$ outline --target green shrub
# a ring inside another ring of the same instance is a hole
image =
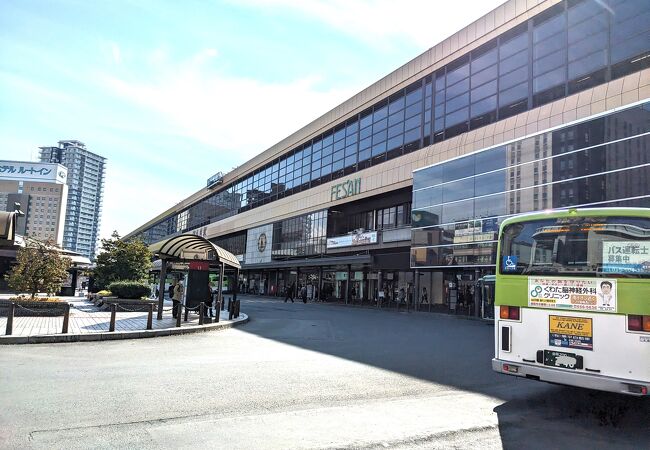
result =
[[[143,297],[148,297],[151,293],[150,287],[145,283],[137,281],[115,281],[108,286],[108,290],[114,295],[120,298],[129,299],[139,299]]]

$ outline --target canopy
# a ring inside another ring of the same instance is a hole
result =
[[[221,262],[236,269],[240,269],[241,265],[236,256],[211,242],[203,237],[192,234],[182,234],[158,242],[149,246],[149,251],[157,255],[161,258],[172,260],[205,259],[214,259],[206,257],[212,252],[216,255],[216,259]],[[201,254],[205,255],[204,258]]]

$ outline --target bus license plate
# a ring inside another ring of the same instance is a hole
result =
[[[574,369],[581,369],[582,367],[583,357],[572,353],[544,350],[544,365],[563,368]]]

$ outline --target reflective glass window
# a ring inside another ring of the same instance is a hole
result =
[[[560,67],[560,68],[553,70],[533,79],[533,92],[539,92],[551,87],[561,84],[565,82],[565,67]]]
[[[413,91],[406,95],[406,104],[407,106],[422,100],[423,93],[421,87],[418,87],[417,89]]]
[[[474,175],[475,165],[475,159],[474,155],[459,158],[442,164],[442,174],[443,182],[447,182]]]
[[[447,86],[450,86],[465,78],[469,76],[469,64],[466,64],[452,71],[448,71],[447,76]]]
[[[506,172],[503,170],[476,176],[475,179],[475,195],[478,196],[486,195],[499,192],[504,192],[506,189]]]
[[[364,128],[371,124],[372,122],[372,114],[370,114],[364,117],[361,117],[360,122],[360,128]]]
[[[392,137],[389,136],[389,138],[387,144],[387,148],[390,150],[400,147],[404,142],[404,134],[400,134]]]
[[[404,129],[409,130],[417,126],[421,126],[421,118],[422,120],[421,114],[419,114],[415,116],[406,120],[404,125]]]
[[[538,43],[534,45],[533,50],[533,58],[538,59],[542,57],[556,52],[562,49],[566,46],[566,36],[563,34],[559,34],[550,38]]]
[[[502,91],[522,82],[526,81],[528,77],[528,69],[527,65],[522,67],[502,76],[499,80],[499,86]]]
[[[389,114],[399,111],[404,108],[405,102],[405,97],[401,97],[394,100],[392,100],[389,106]]]
[[[562,13],[540,24],[535,26],[533,30],[533,42],[536,43],[541,41],[556,34],[562,33],[566,26],[566,16]]]
[[[474,218],[474,199],[463,201],[443,204],[442,209],[442,223],[450,223],[468,220]]]
[[[569,61],[577,59],[597,51],[603,51],[607,46],[607,32],[601,32],[588,38],[569,45],[568,51]]]
[[[595,53],[578,60],[570,62],[568,67],[569,73],[569,79],[574,79],[593,72],[606,66],[607,62],[607,54],[606,50],[600,50]]]
[[[469,110],[468,108],[464,108],[446,116],[446,126],[449,127],[468,120],[468,116]]]
[[[497,81],[495,80],[491,82],[471,90],[471,96],[472,102],[497,93]]]
[[[428,207],[436,205],[442,203],[442,187],[435,187],[437,188],[432,188],[415,191],[413,195],[414,203],[413,209],[419,209]]]
[[[421,129],[419,127],[409,130],[407,130],[404,135],[404,143],[408,143],[421,139]]]
[[[422,109],[422,104],[420,103],[416,103],[406,108],[405,112],[405,116],[408,118],[416,114],[417,114],[421,113]]]
[[[404,118],[404,110],[402,110],[389,116],[388,121],[388,125],[389,127],[399,123],[403,122]]]
[[[499,49],[499,56],[501,60],[503,60],[509,57],[514,55],[522,50],[526,49],[528,45],[528,33],[524,33],[520,35],[500,44]]]
[[[469,93],[466,93],[454,98],[447,101],[446,108],[447,112],[454,111],[469,104]]]
[[[556,68],[564,65],[566,61],[566,52],[557,52],[544,57],[538,60],[533,62],[533,76],[537,76],[541,74],[549,71]]]
[[[499,93],[499,101],[500,105],[506,105],[522,99],[527,98],[528,94],[528,84],[527,82],[506,90]]]
[[[443,202],[447,202],[459,200],[474,197],[474,179],[472,177],[448,183],[443,185]]]
[[[494,79],[497,77],[497,66],[495,65],[477,73],[473,73],[471,77],[471,83],[472,87],[478,86]]]
[[[526,50],[501,61],[499,65],[499,73],[503,74],[507,73],[528,63],[528,51]]]
[[[482,173],[503,168],[506,167],[506,146],[503,146],[480,152],[474,155],[476,169],[476,173]]]
[[[421,170],[414,173],[413,177],[414,181],[414,189],[418,189],[439,184],[443,182],[442,175],[442,165],[436,165]]]
[[[476,102],[471,105],[471,116],[474,117],[478,116],[487,112],[495,110],[497,107],[497,99],[496,95],[491,96]]]
[[[404,128],[404,124],[402,123],[396,124],[398,125],[393,126],[388,129],[388,138],[390,138],[402,133],[403,133]]]
[[[447,98],[455,97],[456,96],[469,90],[469,78],[468,78],[447,88]]]
[[[373,112],[373,122],[377,122],[386,117],[388,113],[388,108],[389,107],[385,106]]]
[[[484,69],[496,63],[499,49],[495,48],[477,57],[472,59],[471,66],[471,70],[473,74]]]

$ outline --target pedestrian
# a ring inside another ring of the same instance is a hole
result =
[[[307,288],[306,286],[302,286],[300,293],[300,295],[302,299],[305,304],[307,303]]]
[[[291,300],[292,303],[294,303],[294,293],[296,285],[296,284],[294,281],[287,290],[286,298],[285,298],[284,302],[287,302],[287,300]]]
[[[403,287],[399,289],[398,296],[398,303],[397,305],[399,311],[400,306],[406,304],[405,297],[405,291]]]
[[[213,286],[209,279],[208,282],[208,298],[204,305],[206,305],[208,309],[209,317],[213,318],[212,306],[213,308]]]
[[[421,303],[427,303],[428,305],[428,295],[426,287],[423,287],[422,292],[422,296]]]
[[[356,295],[356,291],[354,287],[352,287],[351,290],[350,294],[352,303],[354,304],[355,303]]]
[[[178,280],[174,285],[172,301],[173,299],[173,317],[176,318],[179,311],[179,306],[182,302],[184,291],[184,287],[181,280]]]

